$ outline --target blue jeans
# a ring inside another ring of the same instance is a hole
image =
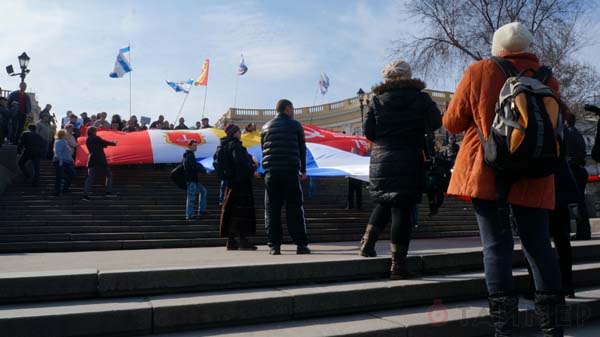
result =
[[[514,288],[512,272],[512,267],[514,243],[512,232],[510,228],[504,228],[500,225],[496,202],[479,199],[472,199],[480,231],[480,235],[483,247],[484,269],[488,291],[490,295],[503,292],[508,293],[514,293]],[[560,272],[557,257],[550,244],[548,217],[548,211],[544,209],[533,208],[511,205],[525,255],[531,266],[536,290],[541,291],[559,291],[561,287]]]
[[[207,207],[207,192],[206,188],[199,183],[193,182],[187,182],[187,189],[186,212],[186,218],[192,218],[194,211],[193,212],[196,194],[200,195],[199,196],[199,205],[198,212],[204,212]]]
[[[64,185],[62,191],[64,192],[69,191],[70,184],[72,179],[75,175],[74,165],[69,163],[65,163],[61,166],[59,166],[59,162],[55,161],[54,163],[56,175],[55,186],[55,193],[58,195],[61,191],[61,185],[64,176]]]

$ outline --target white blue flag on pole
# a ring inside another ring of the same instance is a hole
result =
[[[132,70],[130,63],[130,46],[125,46],[120,49],[116,60],[114,70],[108,75],[112,78],[122,78],[124,75]]]
[[[241,55],[241,59],[237,74],[240,75],[240,76],[245,74],[248,70],[248,68],[245,63],[243,55]]]
[[[320,77],[319,84],[319,88],[322,95],[324,95],[327,93],[329,85],[330,85],[329,79],[325,73],[323,72],[322,72]]]
[[[177,82],[169,81],[167,80],[166,82],[171,88],[175,90],[175,92],[180,92],[189,93],[189,90],[194,81],[195,80],[189,79],[191,80]]]

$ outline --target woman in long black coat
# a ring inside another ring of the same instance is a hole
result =
[[[436,104],[427,93],[423,92],[425,85],[421,80],[411,78],[412,73],[409,65],[403,61],[394,61],[383,69],[384,82],[374,87],[372,100],[363,127],[365,136],[373,142],[370,165],[370,192],[378,204],[372,213],[361,243],[360,255],[367,257],[376,256],[374,246],[379,235],[391,218],[391,247],[392,255],[391,278],[396,279],[408,276],[406,269],[406,258],[410,241],[414,209],[421,200],[424,189],[424,144],[425,134],[433,132],[441,126],[441,116]]]
[[[220,221],[220,236],[228,238],[227,245],[227,250],[257,250],[256,246],[250,243],[247,237],[256,235],[256,218],[253,195],[252,181],[253,175],[256,170],[257,166],[240,141],[241,137],[241,132],[238,126],[231,124],[225,129],[227,136],[221,139],[220,151],[224,151],[223,158],[225,162],[219,163],[224,169],[224,177],[227,181],[227,187],[225,191]],[[239,236],[239,242],[235,239]]]

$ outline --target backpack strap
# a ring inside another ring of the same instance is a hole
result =
[[[542,66],[535,72],[533,77],[545,84],[550,78],[553,74],[553,72],[551,68],[547,66]]]
[[[504,58],[494,56],[490,58],[502,71],[507,78],[516,76],[519,74],[518,71],[514,65],[509,61]]]

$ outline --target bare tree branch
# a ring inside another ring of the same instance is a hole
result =
[[[434,73],[441,76],[447,71],[458,66],[463,67],[467,64],[490,56],[493,33],[501,26],[509,22],[520,21],[527,24],[535,38],[532,48],[543,63],[552,67],[561,87],[562,95],[571,106],[573,111],[577,111],[584,101],[594,97],[600,97],[600,76],[595,68],[579,60],[577,52],[591,43],[589,37],[593,32],[595,21],[584,13],[592,6],[589,1],[581,0],[408,0],[406,6],[407,13],[423,22],[424,29],[421,35],[397,42],[396,53],[410,58],[415,68],[425,74]]]

